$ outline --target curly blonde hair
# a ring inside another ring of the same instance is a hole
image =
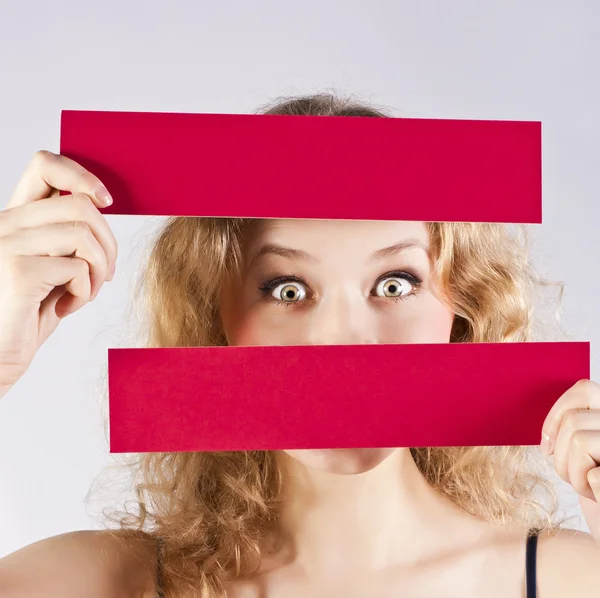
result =
[[[261,539],[275,529],[283,478],[274,452],[266,451],[202,453],[150,453],[135,455],[130,466],[135,479],[135,509],[111,515],[120,524],[117,533],[145,533],[161,538],[163,548],[162,581],[165,595],[174,597],[191,596],[218,598],[225,596],[224,581],[245,576],[256,570],[261,558]],[[536,275],[530,261],[525,227],[485,223],[427,223],[430,235],[432,262],[442,293],[455,312],[450,342],[518,342],[535,340],[533,333],[533,307],[537,289],[550,284]],[[138,289],[147,317],[147,347],[213,346],[227,344],[219,315],[218,298],[223,279],[240,265],[242,235],[250,219],[171,218],[165,222],[154,243]],[[543,529],[553,527],[557,503],[554,488],[542,471],[535,447],[451,447],[410,449],[419,469],[432,486],[465,510],[491,522]],[[351,98],[328,93],[279,99],[259,109],[257,113],[295,115],[389,117],[387,112]]]

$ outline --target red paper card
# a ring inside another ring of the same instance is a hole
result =
[[[504,445],[528,445],[540,442],[542,424],[553,403],[578,380],[590,376],[590,346],[587,342],[545,343],[496,343],[218,347],[109,349],[110,444],[112,453],[137,452],[390,447]]]
[[[77,111],[62,111],[60,152],[75,160],[100,177],[116,201],[104,213],[137,215],[231,217],[541,223],[541,122],[349,117]]]

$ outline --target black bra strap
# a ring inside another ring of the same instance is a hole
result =
[[[531,530],[527,538],[526,551],[526,598],[537,598],[537,568],[536,563],[538,534],[538,530]],[[162,568],[161,570],[162,545],[159,537],[157,540],[157,561],[156,584],[156,590],[157,598],[164,598],[162,587]]]
[[[536,559],[538,535],[538,531],[532,530],[527,538],[526,553],[526,598],[537,598]]]

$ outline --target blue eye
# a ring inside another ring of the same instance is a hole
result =
[[[281,284],[272,289],[271,295],[276,299],[288,303],[293,303],[302,300],[306,297],[306,289],[301,283],[288,281],[284,284]]]

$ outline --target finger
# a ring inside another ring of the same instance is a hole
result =
[[[107,277],[108,271],[108,263],[106,255],[87,223],[78,221],[50,224],[39,227],[18,230],[14,233],[3,238],[3,244],[4,250],[17,255],[32,255],[56,257],[74,256],[86,260],[89,265],[91,284],[91,296],[93,300]]]
[[[593,430],[579,430],[574,433],[572,437],[568,463],[568,474],[569,482],[576,492],[580,495],[595,501],[594,492],[589,483],[588,478],[591,471],[598,468],[598,464],[600,461],[600,429]]]
[[[595,430],[600,430],[600,410],[572,409],[565,414],[562,419],[561,425],[556,438],[554,453],[554,467],[559,476],[566,481],[570,483],[569,469],[569,462],[572,450],[573,439],[575,434],[580,431]]]
[[[18,229],[33,228],[51,224],[65,223],[78,221],[87,223],[92,232],[101,246],[107,258],[108,270],[112,272],[116,263],[118,248],[116,239],[105,218],[94,205],[88,196],[81,193],[70,195],[58,196],[34,203],[25,204],[17,209],[13,208],[0,212],[0,238],[12,233]]]
[[[576,409],[595,409],[600,408],[600,385],[590,380],[583,379],[580,380],[568,390],[558,399],[549,412],[542,427],[542,451],[546,454],[552,454],[562,419],[569,410]]]
[[[26,168],[11,198],[7,207],[11,208],[38,200],[47,198],[54,190],[67,191],[71,193],[87,193],[98,207],[105,207],[112,203],[112,199],[101,180],[72,159],[44,150],[36,152]]]
[[[593,493],[595,502],[600,503],[600,467],[596,467],[589,470],[587,477],[587,480]]]
[[[32,303],[40,303],[46,299],[55,288],[64,285],[66,291],[78,299],[77,303],[77,309],[88,302],[91,297],[91,286],[88,261],[77,257],[55,257],[14,255],[5,265],[9,265],[11,270],[10,278],[17,293],[23,299],[28,299]]]
[[[61,319],[74,312],[87,303],[85,296],[85,286],[78,287],[78,280],[84,282],[86,274],[85,265],[81,265],[80,270],[77,271],[71,283],[55,287],[41,303],[39,311],[39,318],[40,336],[43,340],[47,339],[52,331],[56,328],[57,322],[57,318]]]
[[[57,318],[55,306],[59,299],[67,292],[64,285],[61,285],[54,288],[40,304],[39,311],[39,326],[38,330],[40,343],[43,343],[52,333],[56,328],[59,322],[59,318]]]
[[[72,277],[65,285],[66,292],[57,302],[55,306],[56,317],[63,318],[73,313],[88,303],[91,299],[91,288],[88,262],[79,258],[62,258],[73,260],[71,268],[74,273]]]

